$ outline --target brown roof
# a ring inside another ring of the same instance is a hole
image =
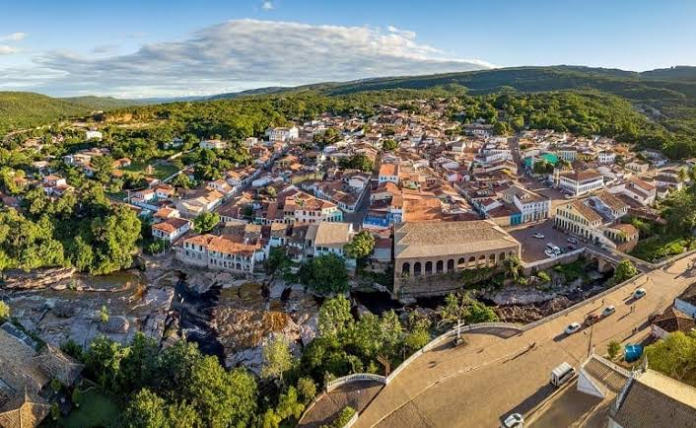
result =
[[[577,200],[568,204],[571,206],[590,222],[602,221],[602,217],[597,213],[585,204],[581,200]]]
[[[387,163],[380,165],[379,176],[397,176],[398,174],[398,169],[399,169],[397,164],[385,164]]]
[[[654,428],[659,427],[682,428],[693,428],[696,424],[696,389],[652,370],[648,370],[632,380],[617,410],[613,409],[611,416],[620,426],[635,428]],[[621,399],[621,395],[616,399]]]
[[[579,182],[603,177],[600,173],[593,169],[590,169],[582,171],[575,171],[577,172],[562,174],[568,178]]]
[[[678,299],[696,306],[696,283],[692,283],[680,296],[677,297]]]
[[[190,222],[186,221],[188,220],[177,218],[168,218],[163,221],[152,226],[153,230],[154,229],[160,230],[168,234],[173,233],[180,229]]]
[[[603,203],[609,207],[614,211],[619,211],[619,210],[627,208],[627,204],[620,199],[616,196],[612,194],[607,191],[602,191],[596,195]]]
[[[688,315],[681,312],[671,307],[670,307],[661,315],[654,320],[652,324],[669,333],[680,331],[686,333],[696,328],[696,320]]]

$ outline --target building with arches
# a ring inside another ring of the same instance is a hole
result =
[[[431,277],[463,270],[497,266],[501,265],[505,259],[514,256],[519,258],[521,253],[521,244],[491,220],[439,222],[406,222],[395,226],[394,237],[394,290],[395,294],[405,285],[416,283],[420,284],[418,294],[428,294],[426,277]]]

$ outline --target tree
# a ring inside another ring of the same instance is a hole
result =
[[[383,141],[382,145],[382,149],[385,151],[392,151],[398,148],[398,144],[395,140],[391,139],[388,139]]]
[[[417,329],[409,333],[408,333],[404,340],[404,344],[410,352],[414,352],[422,348],[429,343],[431,338],[430,333],[426,330],[421,329]]]
[[[687,378],[693,379],[696,374],[696,332],[691,332],[687,334],[678,331],[668,335],[667,337],[650,346],[646,347],[645,354],[648,359],[650,368],[658,371],[666,375],[681,381]]]
[[[671,205],[668,217],[668,225],[675,233],[691,235],[691,231],[696,227],[696,196],[691,192],[684,190],[674,193],[671,199]]]
[[[184,428],[199,427],[203,426],[200,418],[195,408],[186,402],[178,402],[167,407],[167,421],[168,423],[167,428]]]
[[[274,198],[277,196],[277,192],[275,187],[270,186],[266,186],[265,190],[266,190],[267,195],[272,198]]]
[[[156,394],[147,389],[142,389],[130,402],[124,414],[124,425],[129,428],[150,428],[161,427],[163,428],[167,426],[167,417],[165,412],[166,406],[166,401]]]
[[[244,369],[237,369],[227,372],[219,363],[216,357],[208,356],[193,366],[188,382],[178,387],[183,388],[184,395],[198,412],[204,425],[215,428],[234,426],[248,426],[252,420],[256,411],[257,401],[257,386],[253,376]]]
[[[294,360],[288,343],[284,336],[276,335],[267,342],[263,348],[263,364],[261,372],[261,378],[272,379],[280,385],[283,385],[283,375],[292,368],[294,364]]]
[[[290,271],[292,265],[292,261],[287,255],[283,247],[271,247],[268,258],[266,259],[265,264],[266,271],[272,279],[278,274],[282,277],[286,276]]]
[[[99,312],[99,319],[102,324],[105,324],[109,322],[110,317],[108,309],[105,305],[102,305]]]
[[[197,233],[201,234],[209,232],[220,222],[220,218],[219,214],[210,212],[204,212],[195,218],[193,222],[194,224],[194,229]]]
[[[326,300],[322,305],[319,311],[318,322],[318,329],[321,336],[326,337],[332,337],[336,338],[352,328],[354,322],[353,317],[350,311],[350,303],[345,296],[340,295],[332,299]]]
[[[195,185],[186,173],[179,173],[172,181],[172,185],[176,187],[187,189],[191,189]]]
[[[307,377],[302,377],[298,379],[297,385],[297,389],[299,394],[302,399],[304,404],[308,404],[310,402],[315,398],[317,392],[317,388],[315,382],[311,378]]]
[[[96,274],[104,274],[130,267],[137,249],[136,243],[140,237],[141,223],[135,212],[125,206],[117,206],[109,216],[94,218],[91,222],[91,228],[90,233],[93,238],[91,242],[95,256],[93,265],[89,272]]]
[[[96,156],[91,158],[90,165],[94,171],[94,176],[98,181],[102,183],[106,183],[110,180],[113,169],[114,159],[110,156]]]
[[[11,312],[9,305],[5,302],[4,301],[0,301],[0,322],[2,322],[8,320],[10,316]]]
[[[498,317],[493,309],[478,301],[474,299],[468,299],[468,309],[465,318],[466,323],[469,324],[498,321]]]
[[[301,282],[321,293],[342,293],[348,291],[348,275],[346,271],[344,259],[336,254],[331,253],[316,257],[301,267],[299,274]]]
[[[276,410],[276,414],[283,420],[289,419],[291,417],[297,420],[300,418],[306,406],[298,400],[297,390],[292,386],[290,386],[287,392],[280,396]]]
[[[611,284],[619,284],[635,276],[639,273],[637,269],[633,263],[629,259],[624,259],[618,263],[614,271],[614,273],[611,279]]]
[[[441,324],[449,325],[453,325],[459,320],[463,321],[468,324],[496,321],[498,317],[492,309],[484,304],[472,298],[466,293],[457,296],[453,294],[446,295],[445,305],[438,310],[441,317]]]
[[[374,249],[375,241],[374,236],[370,232],[363,230],[354,236],[350,242],[344,246],[344,250],[347,256],[354,259],[361,259],[370,255]]]
[[[551,280],[551,278],[549,274],[545,271],[541,271],[537,273],[537,277],[544,283],[549,283]]]
[[[82,400],[82,394],[79,388],[75,387],[71,395],[71,400],[73,404],[76,408],[79,408]]]
[[[518,280],[521,274],[522,265],[518,257],[514,256],[510,256],[503,261],[504,268],[508,277],[516,281]]]
[[[322,426],[322,428],[341,428],[345,427],[355,414],[356,410],[349,406],[341,411],[338,416],[330,425]]]
[[[119,390],[121,364],[128,355],[131,349],[113,341],[99,335],[90,345],[85,354],[84,358],[87,371],[96,379],[101,386],[109,388],[115,391]]]
[[[618,355],[621,349],[621,346],[619,342],[614,340],[609,343],[607,348],[608,356],[610,360],[614,360]]]

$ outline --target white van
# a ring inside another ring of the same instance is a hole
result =
[[[573,378],[575,374],[575,368],[565,361],[562,364],[552,370],[551,376],[550,383],[556,387],[559,387],[566,382]]]

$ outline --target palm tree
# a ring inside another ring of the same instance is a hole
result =
[[[516,281],[518,280],[521,275],[521,263],[518,257],[512,256],[504,260],[504,266],[506,275]]]

